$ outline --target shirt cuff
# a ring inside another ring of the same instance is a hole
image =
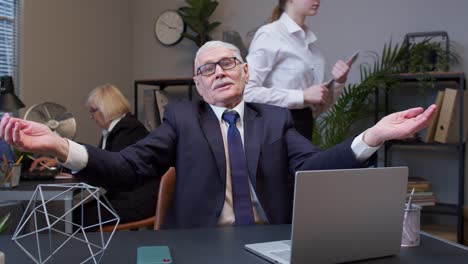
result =
[[[297,109],[304,108],[304,94],[302,90],[290,90],[292,91],[288,91],[288,108],[291,109]]]
[[[68,139],[67,140],[69,144],[69,150],[68,154],[67,159],[64,163],[59,162],[59,164],[75,172],[79,171],[86,167],[88,160],[88,153],[85,147],[84,146],[77,143]]]
[[[351,148],[356,157],[357,161],[362,162],[366,160],[379,149],[382,145],[376,146],[377,147],[372,147],[366,144],[363,140],[363,136],[366,131],[364,131],[358,136],[354,139],[351,145]]]

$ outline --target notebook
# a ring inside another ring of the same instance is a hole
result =
[[[244,245],[247,250],[274,263],[339,263],[388,256],[398,254],[400,249],[408,173],[408,167],[390,167],[386,168],[376,168],[312,171],[296,172],[292,231],[290,240],[250,244]]]

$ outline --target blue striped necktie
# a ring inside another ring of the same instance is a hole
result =
[[[235,218],[235,225],[249,225],[254,224],[254,219],[250,195],[247,165],[242,141],[240,133],[236,125],[239,115],[236,111],[225,111],[222,117],[229,125],[227,136],[231,173],[233,203]]]

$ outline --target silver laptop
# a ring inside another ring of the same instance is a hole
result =
[[[408,167],[390,167],[386,168],[376,168],[312,171],[297,172],[295,186],[292,232],[291,240],[251,244],[244,245],[247,250],[268,260],[275,263],[339,263],[388,256],[398,254],[400,249],[408,173]]]

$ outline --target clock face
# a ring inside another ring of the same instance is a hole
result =
[[[158,18],[155,24],[155,28],[154,28],[157,39],[164,45],[174,45],[179,42],[182,38],[182,34],[185,30],[185,24],[181,16],[177,12],[172,10],[169,10],[162,13]]]

